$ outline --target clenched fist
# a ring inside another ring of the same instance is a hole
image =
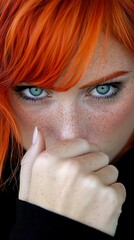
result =
[[[41,131],[35,130],[33,143],[24,156],[21,163],[20,184],[19,199],[23,200],[54,212],[65,216],[102,231],[111,235],[115,234],[119,216],[120,216],[122,205],[124,203],[126,194],[124,186],[120,183],[116,182],[118,177],[118,170],[113,165],[109,165],[109,159],[107,155],[101,152],[97,146],[89,143],[83,139],[73,139],[60,142],[45,150],[45,141]]]

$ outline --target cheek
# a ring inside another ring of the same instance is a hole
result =
[[[103,114],[94,114],[94,119],[93,117],[94,122],[93,127],[94,125],[94,130],[96,129],[98,134],[101,133],[101,137],[108,136],[109,133],[110,135],[114,133],[114,131],[124,130],[125,125],[128,129],[129,127],[129,123],[131,123],[130,125],[132,126],[132,117],[134,115],[131,110],[129,113],[128,109],[123,106],[124,107],[115,110],[115,112],[113,108],[111,111],[103,111]]]
[[[48,134],[49,134],[48,131],[49,133],[48,127],[50,122],[50,118],[49,118],[47,113],[45,111],[41,111],[41,109],[35,109],[35,106],[33,109],[29,108],[28,109],[23,107],[21,104],[15,104],[14,110],[13,111],[16,118],[16,120],[20,128],[22,134],[23,142],[25,144],[23,144],[26,149],[31,145],[33,133],[35,126],[36,126],[44,131]]]
[[[102,108],[98,111],[96,111],[92,112],[92,118],[88,117],[90,122],[92,121],[91,125],[92,127],[90,132],[89,133],[89,138],[91,138],[93,142],[100,146],[101,150],[108,154],[112,159],[123,147],[124,147],[131,135],[134,129],[134,112],[132,99],[131,97],[131,101],[125,101],[120,104],[107,108]]]

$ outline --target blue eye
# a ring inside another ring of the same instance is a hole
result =
[[[92,90],[90,88],[90,92],[88,89],[88,95],[90,95],[92,97],[99,99],[111,98],[115,96],[119,91],[121,87],[122,83],[120,82],[116,82],[118,83],[111,83],[99,85],[95,86]]]
[[[110,90],[110,86],[106,85],[101,85],[103,86],[97,86],[96,88],[96,92],[101,95],[103,95],[107,94]]]
[[[28,86],[18,85],[20,86],[16,86],[14,89],[17,94],[22,98],[25,100],[33,101],[42,100],[47,97],[50,97],[50,92],[41,88],[34,86],[30,87],[32,86]]]
[[[30,88],[28,89],[30,94],[34,96],[35,97],[37,97],[41,95],[43,91],[43,89],[35,87]]]

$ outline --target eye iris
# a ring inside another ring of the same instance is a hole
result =
[[[42,92],[43,90],[40,88],[30,88],[29,91],[33,96],[39,96]]]
[[[103,95],[108,93],[110,89],[110,86],[106,85],[100,85],[102,86],[98,86],[96,89],[96,90],[98,93]]]

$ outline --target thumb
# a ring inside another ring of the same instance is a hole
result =
[[[35,127],[33,135],[32,145],[30,147],[27,151],[22,159],[21,163],[20,176],[20,182],[19,195],[19,199],[26,201],[27,201],[28,197],[30,184],[31,179],[32,167],[35,159],[44,149],[45,151],[45,140],[43,134]]]

